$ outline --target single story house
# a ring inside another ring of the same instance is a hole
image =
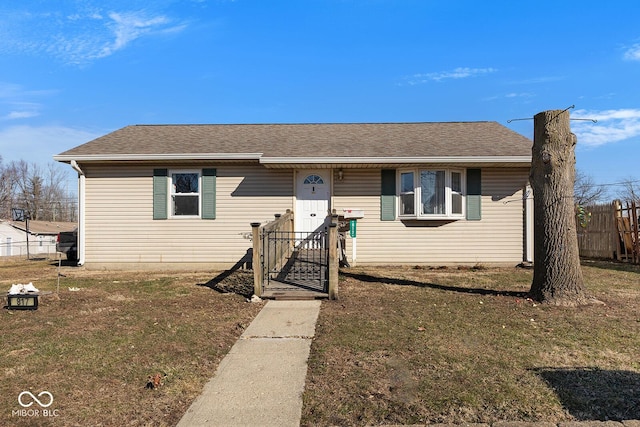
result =
[[[52,257],[56,255],[56,247],[57,235],[61,232],[72,231],[77,227],[76,223],[34,220],[28,222],[28,233],[27,230],[27,224],[23,221],[0,221],[0,256],[22,256],[26,257],[28,254],[32,256],[41,256],[45,255]],[[27,245],[27,237],[29,241]]]
[[[296,231],[310,231],[327,224],[327,213],[358,212],[355,235],[346,237],[346,254],[353,262],[357,237],[357,264],[462,265],[512,265],[532,260],[532,208],[529,183],[532,141],[495,122],[427,122],[423,123],[163,125],[130,125],[57,155],[53,159],[72,165],[79,177],[79,262],[88,268],[151,269],[206,269],[231,267],[252,248],[250,223],[273,221],[274,215],[293,210]]]

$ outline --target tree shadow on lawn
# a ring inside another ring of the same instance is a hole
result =
[[[421,282],[405,279],[401,279],[375,276],[361,273],[353,273],[346,271],[341,271],[340,275],[365,282],[389,284],[405,286],[411,286],[441,290],[460,293],[495,296],[502,296],[520,298],[526,298],[529,292],[519,291],[501,291],[483,288],[470,288]]]
[[[546,368],[531,369],[538,375],[553,389],[567,411],[579,421],[612,421],[635,420],[640,419],[640,374],[632,371],[612,370],[603,370],[596,367]]]
[[[588,258],[581,258],[581,265],[586,266],[593,267],[601,269],[619,271],[635,273],[640,273],[640,265],[627,262],[619,261],[598,259]]]
[[[243,257],[231,268],[222,272],[207,282],[196,285],[206,287],[221,293],[234,293],[246,297],[251,297],[254,292],[252,261],[253,258],[252,249],[249,249]]]

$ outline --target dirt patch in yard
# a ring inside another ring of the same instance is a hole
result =
[[[218,275],[206,283],[201,286],[205,286],[222,293],[232,293],[243,296],[247,298],[251,297],[254,293],[254,276],[252,270],[236,270],[232,271],[226,271]]]

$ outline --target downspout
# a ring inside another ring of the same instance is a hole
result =
[[[523,261],[530,263],[534,263],[534,215],[533,217],[534,210],[533,191],[531,185],[528,183],[525,188],[524,199],[525,227],[525,256]]]
[[[78,258],[78,266],[84,265],[85,261],[85,174],[75,160],[71,160],[70,166],[77,171],[79,180],[78,183],[78,225],[77,236],[78,240],[77,244]]]

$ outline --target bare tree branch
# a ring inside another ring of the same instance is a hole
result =
[[[622,189],[618,193],[618,197],[622,200],[631,202],[632,201],[640,202],[640,179],[633,177],[627,177],[620,182]]]
[[[605,187],[601,185],[597,185],[591,176],[586,174],[579,170],[576,170],[574,189],[574,201],[577,205],[584,206],[596,204],[603,201],[607,197],[607,192]]]
[[[58,164],[51,163],[44,169],[37,164],[21,160],[12,162],[7,166],[0,165],[0,218],[9,218],[11,208],[19,208],[24,209],[32,220],[57,221],[66,221],[73,222],[77,217],[75,200],[68,195],[63,188],[64,174]]]

